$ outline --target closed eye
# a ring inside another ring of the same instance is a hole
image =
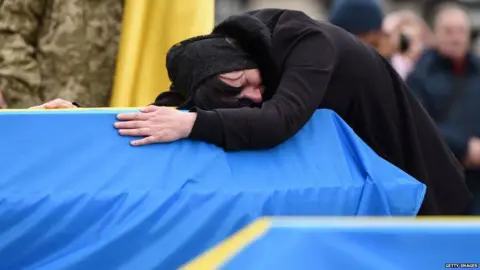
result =
[[[241,87],[244,88],[247,82],[246,81],[245,75],[242,71],[240,75],[241,76],[235,78],[231,78],[233,77],[229,75],[220,75],[219,78],[225,83],[231,86],[239,88]]]
[[[238,79],[244,75],[244,72],[242,71],[237,71],[233,72],[225,73],[218,76],[221,78],[227,79],[231,80],[235,80]]]

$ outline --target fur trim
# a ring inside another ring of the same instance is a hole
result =
[[[236,40],[243,50],[250,54],[259,67],[265,87],[266,87],[266,98],[269,99],[275,90],[278,84],[278,72],[272,54],[272,34],[270,28],[257,18],[251,15],[244,14],[230,17],[215,27],[211,34],[228,36]]]

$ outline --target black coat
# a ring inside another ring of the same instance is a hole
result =
[[[425,184],[428,190],[420,214],[450,215],[466,213],[471,203],[471,196],[465,184],[461,168],[436,128],[435,124],[388,62],[373,49],[365,45],[359,40],[341,29],[326,23],[317,22],[300,11],[266,9],[232,17],[216,27],[213,33],[226,34],[236,39],[261,65],[262,75],[267,86],[266,100],[260,108],[220,109],[209,111],[193,108],[197,113],[197,119],[190,135],[191,139],[204,141],[215,144],[227,150],[258,149],[270,148],[280,144],[296,134],[311,117],[317,108],[327,108],[334,111],[379,155]]]
[[[434,50],[429,50],[424,53],[417,63],[415,68],[407,79],[407,83],[414,94],[437,124],[441,132],[450,148],[459,160],[465,159],[468,151],[468,142],[471,137],[480,137],[480,108],[479,104],[480,98],[480,59],[471,53],[467,54],[463,72],[455,72],[453,62],[440,54]],[[471,169],[466,171],[466,179],[471,191],[480,199],[480,169]]]
[[[411,90],[440,128],[441,132],[450,147],[459,160],[463,160],[466,156],[468,145],[468,141],[472,136],[480,137],[480,108],[479,104],[480,96],[480,62],[478,58],[471,54],[467,55],[465,66],[465,71],[460,75],[455,75],[454,70],[453,63],[434,50],[429,50],[424,53],[417,63],[416,67],[408,77],[406,81]],[[457,97],[453,105],[452,102],[454,94],[454,85],[457,79],[463,79],[464,81],[461,91],[461,95]]]

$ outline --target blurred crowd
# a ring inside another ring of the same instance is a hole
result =
[[[378,52],[388,59],[399,75],[403,79],[436,124],[456,158],[460,161],[465,169],[466,181],[475,198],[475,214],[480,214],[480,121],[480,58],[471,50],[471,24],[467,10],[460,4],[452,1],[439,4],[435,9],[431,27],[419,16],[410,10],[399,10],[385,15],[377,0],[335,0],[329,14],[329,21],[355,35],[366,43],[376,48]]]
[[[480,59],[472,50],[470,18],[464,7],[455,1],[443,3],[435,7],[433,21],[428,24],[421,14],[409,9],[386,12],[379,0],[330,0],[327,21],[343,28],[373,47],[388,60],[437,124],[456,158],[464,165],[466,177],[470,188],[476,197],[480,197],[480,121],[480,71]],[[123,0],[64,0],[42,1],[0,0],[0,108],[28,108],[56,98],[75,101],[89,106],[100,107],[109,106],[118,49],[124,4]],[[269,7],[276,7],[273,0]]]

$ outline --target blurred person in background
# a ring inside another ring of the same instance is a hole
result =
[[[480,63],[478,57],[470,53],[470,25],[467,13],[458,5],[448,3],[442,5],[436,14],[434,25],[434,32],[437,44],[433,49],[427,51],[422,55],[415,68],[407,79],[407,83],[418,99],[436,122],[448,144],[459,161],[464,165],[467,183],[475,198],[473,214],[480,214],[480,96]]]
[[[55,0],[51,1],[35,0],[2,0],[0,9],[0,90],[3,94],[6,105],[10,108],[25,108],[57,98],[73,100],[96,107],[103,107],[108,106],[113,84],[117,52],[119,42],[123,9],[123,0]]]
[[[329,13],[329,22],[347,31],[356,36],[364,42],[374,48],[383,56],[388,59],[399,49],[400,43],[399,37],[393,33],[385,31],[382,26],[384,18],[384,15],[382,9],[378,0],[334,0]]]
[[[391,13],[386,16],[383,22],[383,30],[388,33],[399,38],[400,47],[398,51],[394,53],[391,59],[391,64],[403,79],[405,79],[414,67],[419,57],[421,56],[425,49],[431,47],[434,41],[434,37],[432,32],[424,21],[412,11],[408,10],[403,10]]]

